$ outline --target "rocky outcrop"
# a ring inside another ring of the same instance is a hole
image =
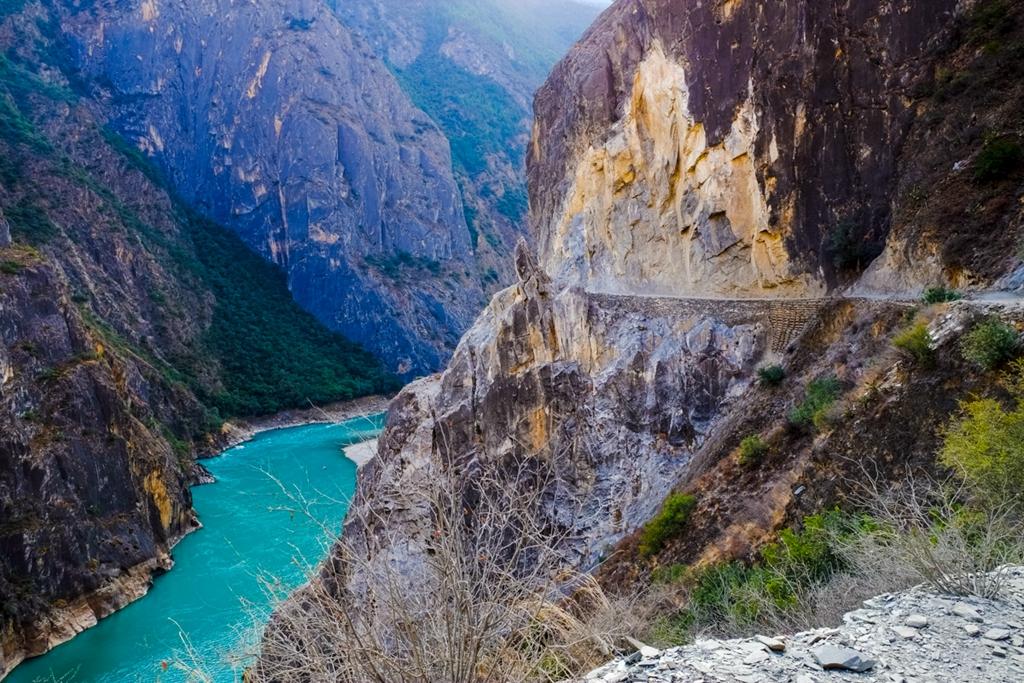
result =
[[[445,373],[410,386],[394,402],[378,456],[361,487],[374,506],[386,505],[373,487],[382,480],[402,490],[414,490],[415,478],[451,462],[488,466],[539,458],[565,486],[550,505],[555,523],[560,511],[575,510],[573,564],[586,566],[595,561],[601,550],[650,517],[726,406],[743,393],[770,345],[769,310],[741,305],[713,305],[675,300],[639,299],[593,294],[574,288],[557,291],[523,245],[516,256],[520,283],[499,294],[464,338]],[[391,533],[429,534],[429,522],[412,513],[386,522]]]
[[[938,595],[922,586],[900,594],[887,594],[865,601],[863,608],[844,615],[843,625],[778,637],[761,636],[744,640],[700,639],[692,645],[663,651],[649,648],[595,670],[581,680],[604,683],[662,682],[700,680],[717,682],[802,683],[834,681],[882,682],[923,680],[982,681],[1009,683],[1024,677],[1024,568],[1005,569],[1005,595],[998,600]]]
[[[537,97],[535,127],[529,160],[533,223],[541,241],[541,262],[551,273],[591,288],[625,293],[718,296],[788,296],[820,293],[838,281],[837,263],[866,261],[880,250],[889,230],[897,157],[915,113],[910,93],[915,83],[927,77],[920,60],[950,31],[957,2],[908,3],[895,10],[887,2],[857,0],[828,11],[798,4],[734,1],[693,4],[674,0],[630,0],[617,3],[590,31],[587,37],[556,69]]]

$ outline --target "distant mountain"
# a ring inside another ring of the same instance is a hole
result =
[[[345,24],[365,37],[388,66],[409,98],[435,121],[451,144],[453,172],[461,191],[474,252],[484,271],[485,287],[497,272],[503,283],[508,275],[510,249],[525,230],[526,210],[525,159],[530,137],[533,95],[552,67],[597,15],[598,7],[570,0],[373,0],[358,3],[334,1],[334,8]]]
[[[411,375],[438,370],[492,291],[509,278],[507,253],[525,229],[526,202],[524,160],[529,137],[530,99],[547,70],[596,14],[596,8],[570,2],[478,3],[466,0],[337,2],[333,7],[320,0],[261,0],[249,3],[209,0],[170,4],[152,0],[78,2],[53,2],[71,67],[111,128],[154,161],[190,207],[236,231],[251,248],[282,268],[295,299],[328,326],[369,347],[394,372]]]

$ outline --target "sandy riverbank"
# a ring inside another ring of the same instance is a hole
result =
[[[361,469],[376,457],[378,446],[378,438],[348,446],[343,449],[344,455],[349,459],[356,463],[357,467]]]
[[[315,424],[337,423],[363,416],[375,415],[386,411],[391,399],[381,396],[371,396],[349,401],[336,403],[327,406],[285,411],[271,416],[244,420],[235,420],[224,424],[219,442],[215,451],[202,457],[214,457],[227,449],[250,440],[259,433],[271,430]]]

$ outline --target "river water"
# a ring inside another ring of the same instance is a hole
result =
[[[303,583],[310,569],[325,555],[331,539],[340,529],[356,479],[356,465],[341,455],[340,447],[375,437],[383,424],[383,415],[338,424],[305,426],[262,433],[253,440],[204,463],[217,479],[217,483],[193,489],[194,505],[205,528],[186,537],[174,550],[175,569],[158,579],[148,595],[42,657],[23,663],[4,683],[60,682],[65,683],[174,683],[207,680],[224,683],[240,680],[246,652],[251,652],[273,602],[269,593],[284,594]],[[188,669],[203,671],[210,679],[191,676]],[[273,590],[267,591],[268,577],[272,577]],[[193,662],[189,649],[198,655]]]

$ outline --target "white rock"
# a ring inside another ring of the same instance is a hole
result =
[[[892,631],[902,638],[907,639],[914,639],[918,634],[918,629],[905,626],[893,626]]]
[[[960,617],[971,621],[980,623],[983,622],[983,618],[977,610],[970,606],[964,603],[956,603],[952,609],[953,614]]]
[[[906,625],[916,629],[920,629],[928,626],[929,622],[928,617],[918,614],[911,614],[905,621]]]
[[[1000,641],[1008,639],[1011,635],[1009,630],[1004,629],[994,628],[988,630],[983,634],[983,638],[993,641]]]
[[[639,651],[642,657],[649,659],[658,657],[661,655],[661,651],[656,648],[649,646],[644,645]]]

